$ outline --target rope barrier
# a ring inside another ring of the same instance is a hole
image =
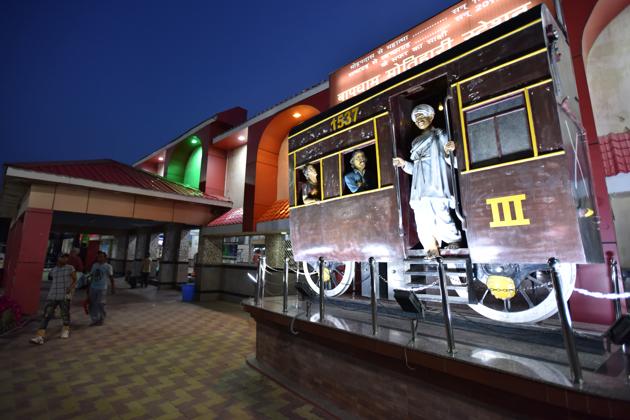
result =
[[[618,299],[626,299],[630,298],[630,292],[620,293],[610,293],[594,292],[579,288],[574,288],[574,291],[580,294],[591,297],[599,299],[615,300]]]

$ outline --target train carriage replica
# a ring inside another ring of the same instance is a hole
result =
[[[595,210],[585,135],[581,123],[571,58],[565,36],[544,4],[522,14],[344,102],[294,128],[289,136],[290,224],[294,259],[303,262],[310,286],[317,292],[321,280],[327,296],[341,295],[351,286],[354,263],[372,259],[389,265],[381,274],[397,285],[390,298],[412,292],[422,301],[440,301],[439,290],[436,285],[438,261],[444,263],[451,303],[464,303],[484,316],[506,322],[536,322],[553,315],[557,309],[547,260],[557,257],[565,300],[571,295],[576,275],[575,264],[604,263]],[[413,177],[393,164],[394,157],[409,161],[413,140],[421,134],[410,114],[420,104],[428,104],[436,111],[432,126],[455,144],[455,151],[444,156],[454,204],[449,213],[462,236],[458,249],[441,249],[441,258],[428,260],[417,235],[432,226],[430,221],[415,217],[410,201]],[[364,169],[358,183],[347,177],[356,167],[355,158]],[[327,262],[320,279],[317,262],[321,257]]]

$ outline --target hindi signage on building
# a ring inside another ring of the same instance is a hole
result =
[[[553,11],[552,0],[466,0],[460,2],[387,43],[334,72],[330,76],[331,105],[336,105],[436,56],[441,53],[544,2]]]

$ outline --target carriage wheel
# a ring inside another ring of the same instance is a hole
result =
[[[476,274],[474,282],[474,291],[478,304],[469,305],[471,309],[488,318],[498,321],[509,323],[529,323],[541,321],[553,315],[558,311],[550,275],[550,268],[545,265],[487,265],[477,264],[476,269]],[[574,288],[576,276],[575,264],[560,264],[559,268],[563,289],[564,300],[568,300]],[[458,295],[468,297],[467,291],[457,290]]]
[[[349,288],[352,283],[353,278],[352,274],[354,265],[352,261],[340,262],[326,261],[324,264],[324,282],[325,296],[329,297],[333,297],[341,295]],[[319,262],[315,261],[303,261],[303,271],[308,284],[315,293],[319,294]]]

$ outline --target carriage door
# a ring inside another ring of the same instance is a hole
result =
[[[421,81],[390,98],[390,108],[393,114],[393,120],[397,123],[393,124],[394,136],[393,146],[395,155],[409,161],[412,141],[419,135],[420,131],[411,119],[411,112],[416,105],[423,104],[431,105],[435,111],[435,115],[432,125],[449,133],[448,120],[444,106],[448,91],[447,77],[445,75],[426,81]],[[409,204],[411,184],[412,177],[401,170],[398,170],[398,190],[401,214],[400,213],[402,230],[405,240],[405,247],[408,251],[421,250],[422,248],[418,238],[416,224],[413,211]],[[455,214],[452,219],[456,219]]]

